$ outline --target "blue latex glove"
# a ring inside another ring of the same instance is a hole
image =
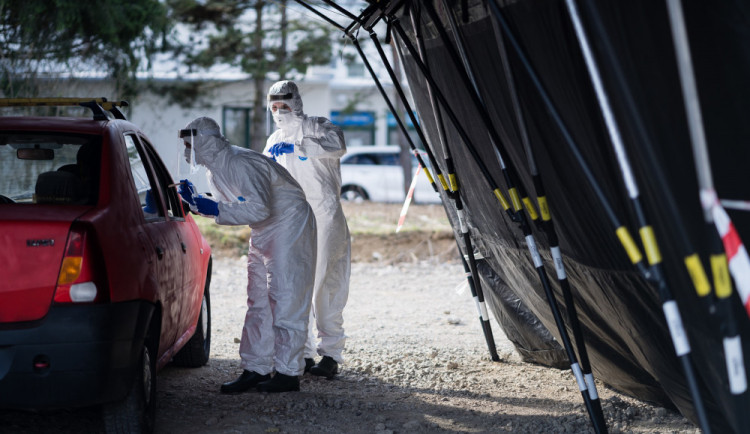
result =
[[[277,157],[281,155],[286,153],[290,153],[294,152],[294,145],[290,143],[284,142],[280,142],[271,146],[269,152],[273,157]]]
[[[195,206],[196,204],[193,197],[202,197],[201,195],[197,194],[194,186],[188,179],[184,179],[179,182],[181,183],[178,187],[178,192],[184,200],[190,204],[191,206]]]
[[[157,212],[155,203],[152,194],[151,189],[150,189],[146,191],[145,200],[145,205],[143,208],[144,213],[154,214]]]
[[[195,197],[195,203],[197,207],[199,214],[210,216],[218,216],[219,212],[218,207],[218,203],[210,199],[202,197]]]

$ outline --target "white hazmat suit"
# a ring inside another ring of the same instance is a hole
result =
[[[241,365],[243,369],[265,375],[274,371],[291,376],[303,375],[304,366],[304,348],[307,337],[316,260],[316,225],[313,213],[300,186],[285,169],[258,152],[231,145],[219,132],[219,125],[212,118],[200,117],[189,123],[186,128],[198,132],[193,139],[195,162],[208,168],[208,179],[213,198],[219,202],[216,223],[227,225],[249,225],[252,229],[248,257],[247,311],[240,346]],[[215,131],[216,135],[205,135],[206,131]]]
[[[340,202],[341,179],[340,168],[340,158],[347,152],[342,130],[324,117],[307,116],[303,112],[302,102],[296,83],[289,81],[280,81],[271,86],[268,93],[269,107],[276,102],[283,102],[291,108],[291,113],[273,113],[275,122],[280,129],[273,132],[267,141],[264,155],[268,153],[271,147],[278,143],[293,144],[293,152],[277,156],[276,160],[289,171],[302,187],[315,214],[317,225],[317,263],[313,299],[311,325],[314,318],[320,340],[316,349],[315,338],[311,328],[306,347],[306,358],[313,358],[316,354],[333,358],[338,363],[343,363],[342,354],[346,339],[343,326],[343,311],[348,298],[351,263],[351,245],[349,229]]]

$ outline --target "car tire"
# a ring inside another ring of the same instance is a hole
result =
[[[187,367],[198,367],[203,366],[208,362],[210,353],[211,321],[209,285],[210,287],[210,277],[207,278],[201,305],[201,311],[195,332],[191,338],[185,345],[173,358],[173,363],[178,366]],[[211,275],[210,265],[207,276]]]
[[[104,405],[102,409],[105,432],[109,434],[142,433],[152,433],[154,429],[156,410],[156,361],[148,345],[144,343],[134,377],[133,385],[124,400]]]
[[[357,186],[346,186],[342,188],[341,197],[343,201],[358,203],[364,202],[364,201],[369,199],[367,194],[361,187]]]

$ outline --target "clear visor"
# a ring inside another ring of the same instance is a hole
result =
[[[178,146],[177,159],[177,172],[180,177],[186,172],[189,172],[190,175],[197,173],[199,169],[195,161],[195,144],[196,130],[192,129],[180,130],[178,135],[180,145]]]
[[[178,174],[183,174],[181,161],[185,161],[190,167],[189,172],[193,174],[197,173],[199,169],[196,163],[195,152],[195,138],[198,136],[203,136],[222,137],[219,129],[182,129],[178,131],[178,137],[183,146],[177,148],[182,150],[182,152],[178,152],[178,166],[177,168]]]

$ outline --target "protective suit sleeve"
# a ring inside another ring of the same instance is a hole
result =
[[[296,148],[295,153],[307,158],[341,158],[346,152],[346,148],[343,131],[329,120],[321,117],[309,117],[303,122],[302,126],[303,138]]]

